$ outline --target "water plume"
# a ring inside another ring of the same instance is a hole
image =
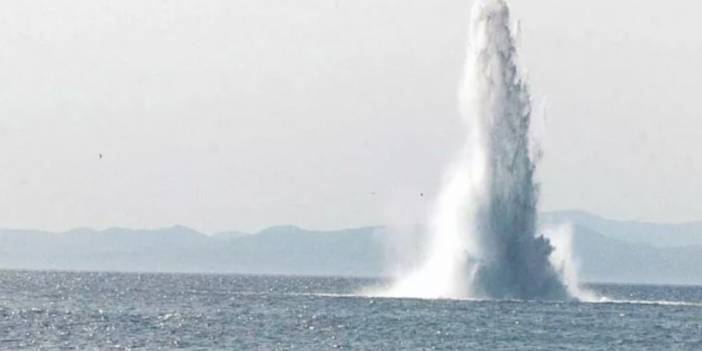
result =
[[[455,163],[449,167],[430,220],[431,239],[422,263],[418,268],[378,294],[384,296],[430,298],[477,298],[566,299],[572,297],[549,259],[553,249],[548,240],[536,233],[538,187],[534,180],[536,156],[529,135],[532,110],[528,88],[518,69],[516,50],[511,30],[509,9],[503,0],[480,0],[473,6],[464,78],[459,95],[460,106],[467,132],[467,141]]]

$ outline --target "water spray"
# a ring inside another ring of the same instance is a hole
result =
[[[531,151],[529,133],[532,110],[529,90],[519,71],[509,9],[504,0],[479,0],[473,5],[465,71],[459,95],[460,106],[467,133],[466,142],[457,159],[447,170],[441,191],[430,217],[430,229],[431,237],[424,260],[416,270],[399,279],[379,295],[399,297],[445,298],[570,299],[572,295],[549,259],[554,249],[548,240],[537,233],[537,214],[538,186],[534,179],[535,161]]]

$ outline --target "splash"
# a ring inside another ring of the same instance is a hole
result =
[[[573,250],[573,228],[571,223],[564,223],[557,225],[551,225],[541,228],[541,231],[553,246],[553,250],[549,258],[550,263],[558,273],[569,294],[581,301],[586,302],[602,302],[608,300],[581,285],[578,276],[579,266],[579,262]]]
[[[457,161],[449,168],[430,221],[431,240],[422,265],[377,295],[398,297],[441,298],[567,299],[572,296],[549,260],[554,249],[546,238],[536,235],[536,219],[538,187],[534,180],[535,165],[529,135],[531,111],[531,103],[527,85],[521,78],[517,64],[515,44],[511,31],[509,9],[503,0],[478,0],[472,10],[470,36],[464,79],[460,92],[461,109],[468,133],[466,142]]]

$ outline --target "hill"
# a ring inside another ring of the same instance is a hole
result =
[[[329,231],[312,231],[293,226],[275,226],[256,233],[228,232],[209,236],[184,226],[175,226],[166,228],[140,230],[123,228],[113,228],[101,231],[83,228],[61,233],[27,230],[0,229],[0,268],[11,269],[170,272],[237,273],[262,274],[366,276],[381,276],[385,274],[386,263],[391,260],[385,245],[400,233],[393,233],[381,227],[368,227]],[[658,224],[609,220],[583,212],[568,211],[547,213],[542,216],[543,224],[571,223],[573,228],[573,243],[575,255],[580,263],[581,276],[586,281],[666,284],[702,284],[702,225],[698,223],[680,224]]]

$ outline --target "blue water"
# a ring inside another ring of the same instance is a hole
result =
[[[702,350],[702,287],[595,285],[591,288],[612,299],[634,302],[602,303],[386,299],[351,296],[358,289],[379,282],[363,279],[218,275],[80,273],[0,271],[0,350],[32,349],[131,350],[179,349],[192,350],[315,350],[338,349],[369,350]]]

